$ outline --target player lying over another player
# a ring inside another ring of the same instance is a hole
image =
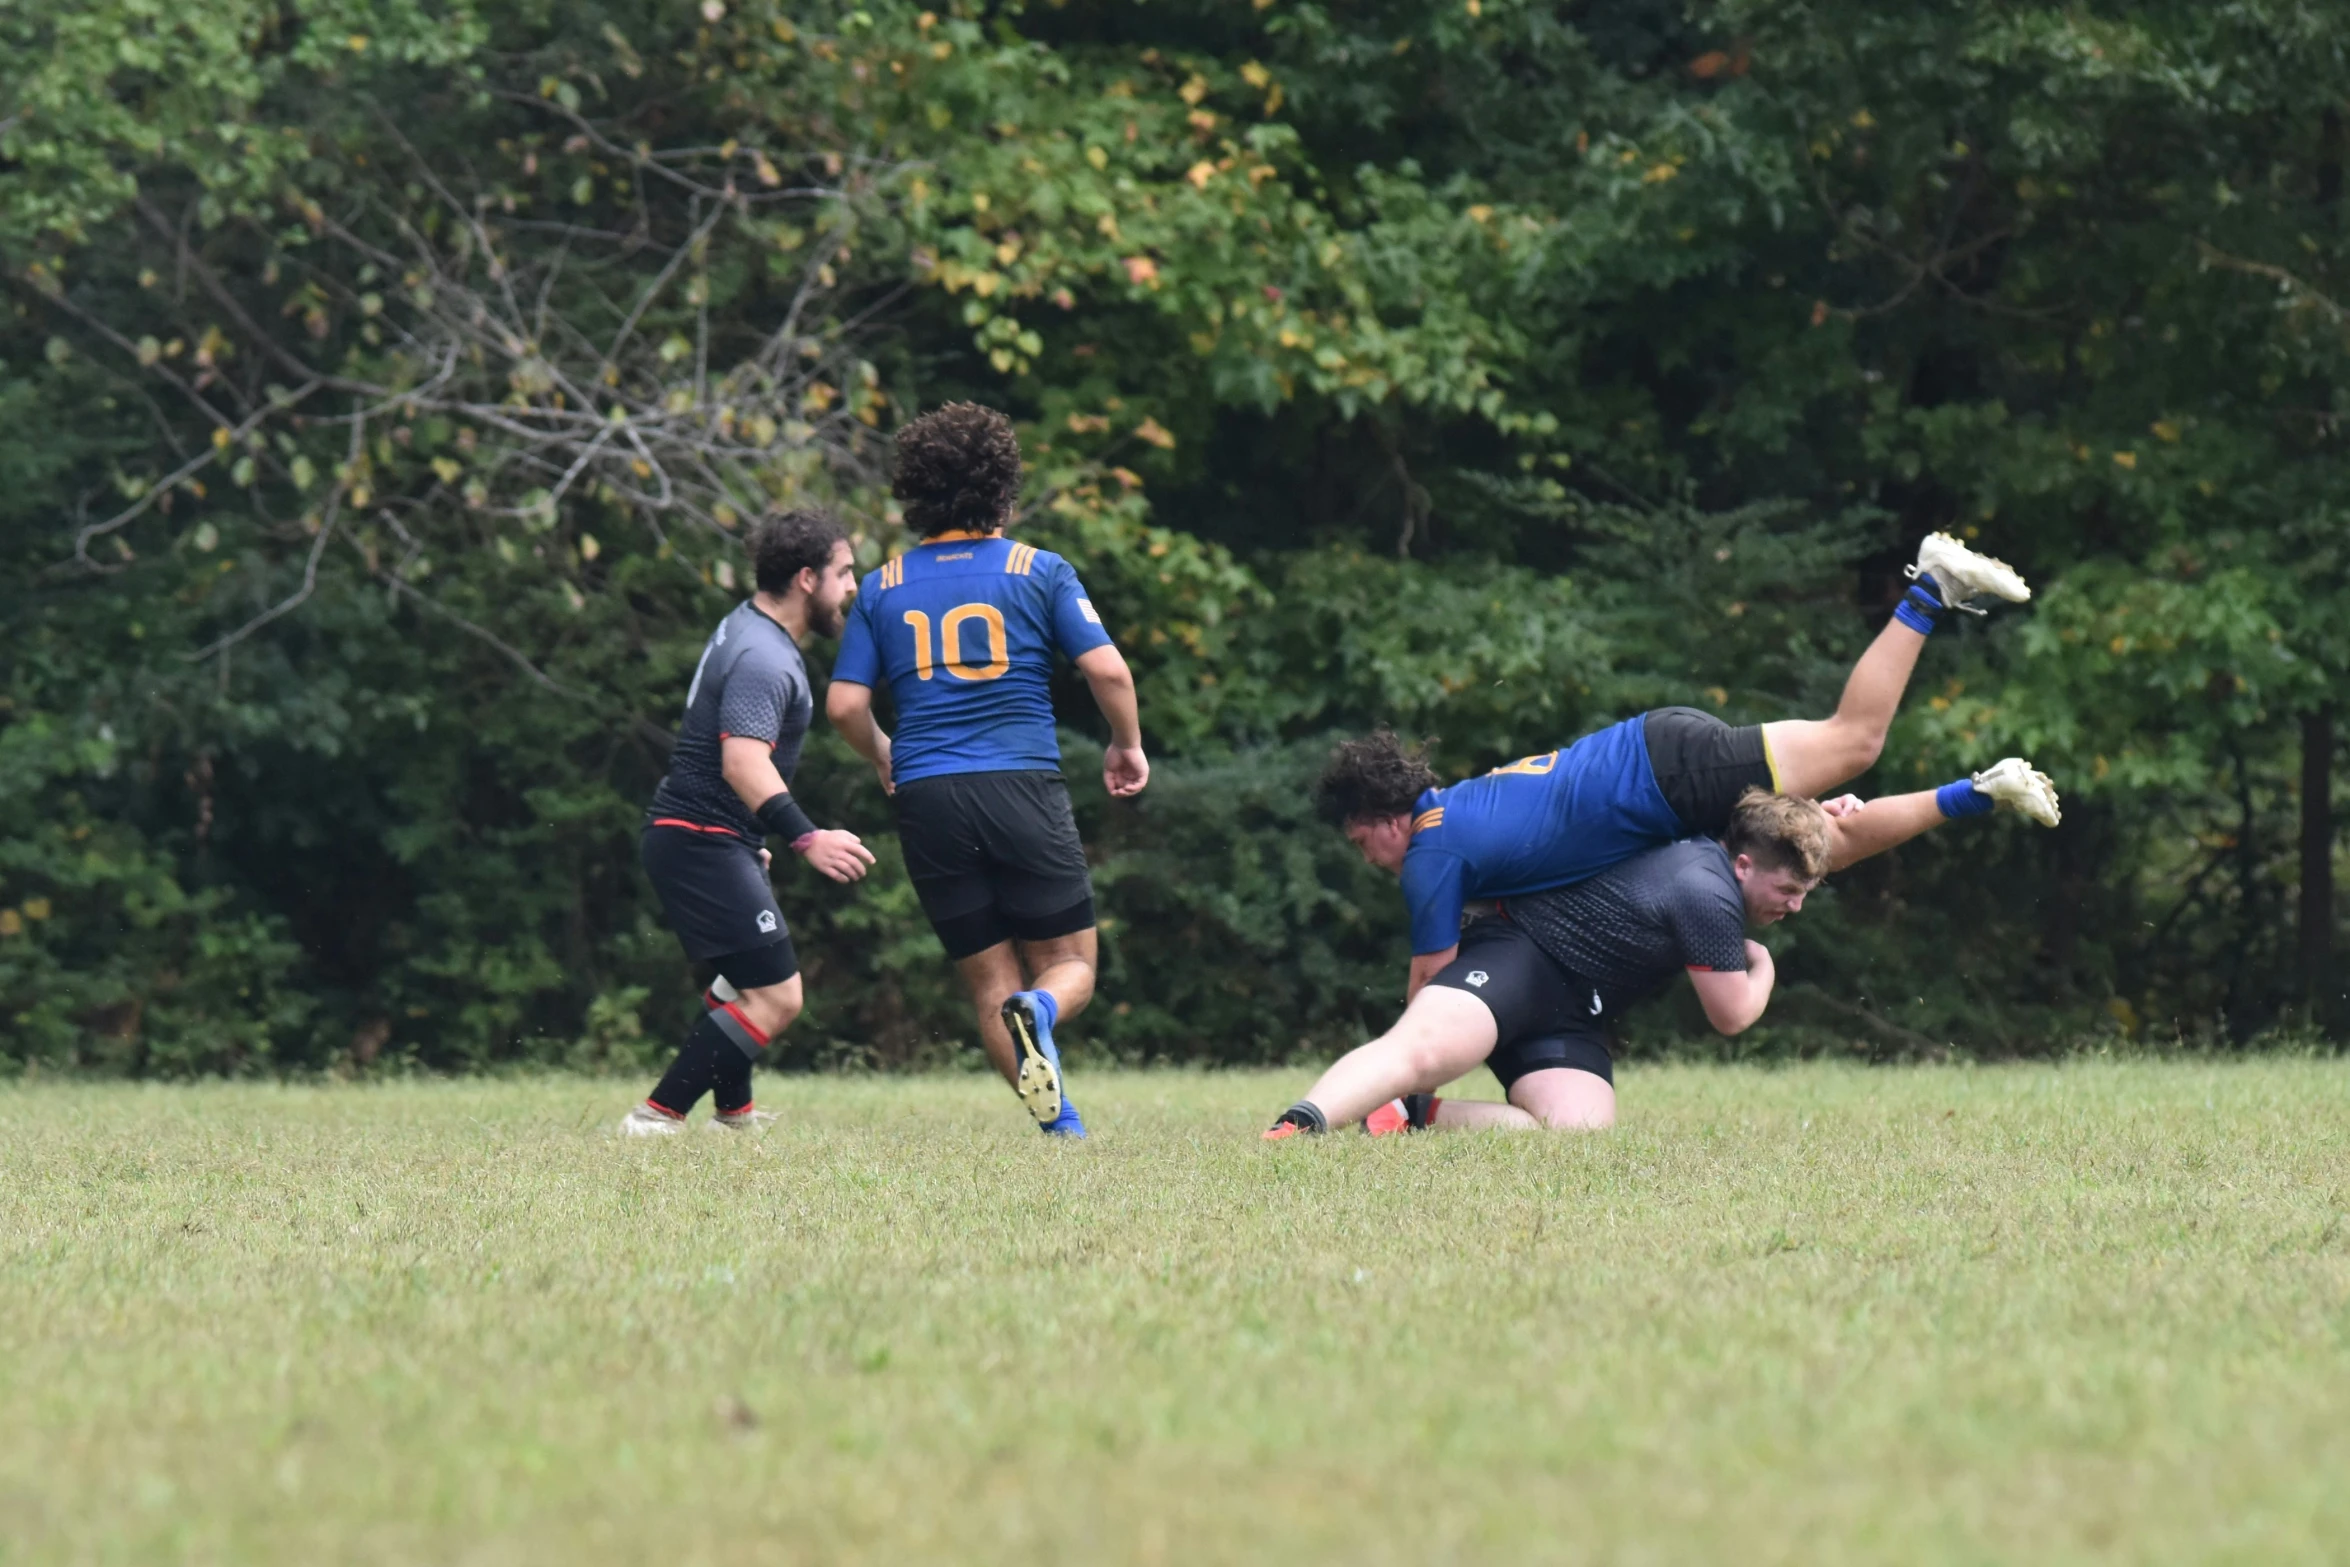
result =
[[[2048,778],[2014,758],[1937,790],[1861,802],[1849,796],[1826,804],[1751,788],[1737,801],[1721,839],[1695,838],[1649,850],[1575,886],[1504,901],[1497,916],[1475,920],[1460,934],[1458,955],[1422,987],[1392,1030],[1337,1061],[1264,1135],[1271,1141],[1363,1120],[1374,1133],[1423,1126],[1535,1126],[1594,1129],[1612,1125],[1616,1108],[1606,1021],[1686,971],[1711,1025],[1729,1036],[1759,1020],[1771,999],[1776,973],[1769,952],[1744,931],[1794,914],[1831,866],[1831,845],[1842,845],[1852,860],[1883,851],[1955,817],[2009,808],[2053,827],[2060,810]],[[1489,1065],[1510,1096],[1507,1105],[1434,1100],[1430,1092],[1482,1064]]]
[[[1939,619],[1981,597],[2026,602],[2031,590],[2013,570],[1941,533],[1923,540],[1905,599],[1851,673],[1833,717],[1734,727],[1694,708],[1652,710],[1553,752],[1527,758],[1448,788],[1390,733],[1341,745],[1317,787],[1317,808],[1343,830],[1368,862],[1401,877],[1414,950],[1406,999],[1454,959],[1463,908],[1468,902],[1521,895],[1578,882],[1642,850],[1689,836],[1720,836],[1734,804],[1749,787],[1816,799],[1865,772],[1876,761],[1920,652]],[[1830,823],[1829,869],[1839,868],[1873,851],[1839,820]]]

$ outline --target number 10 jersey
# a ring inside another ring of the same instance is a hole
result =
[[[1112,642],[1071,566],[1059,556],[1003,537],[956,532],[927,540],[866,576],[848,617],[832,679],[873,687],[887,680],[898,716],[892,751],[892,777],[899,784],[950,774],[1059,769],[1060,759],[1048,684],[1056,649],[1072,659]]]

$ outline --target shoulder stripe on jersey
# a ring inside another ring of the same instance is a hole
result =
[[[1004,570],[1006,574],[1029,575],[1037,553],[1035,547],[1021,543],[1015,545],[1006,557]]]
[[[902,585],[904,574],[904,556],[891,557],[881,568],[880,588],[887,589]]]
[[[1444,818],[1444,808],[1440,806],[1423,813],[1414,819],[1411,825],[1411,832],[1414,836],[1423,831],[1441,826]]]

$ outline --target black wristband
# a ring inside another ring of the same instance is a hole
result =
[[[759,806],[755,814],[762,825],[773,835],[781,838],[790,845],[819,830],[801,809],[789,791],[782,791],[771,797]]]

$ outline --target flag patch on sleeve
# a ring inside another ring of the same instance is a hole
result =
[[[1076,601],[1084,619],[1088,622],[1097,625],[1102,624],[1101,617],[1088,598],[1081,597]]]

